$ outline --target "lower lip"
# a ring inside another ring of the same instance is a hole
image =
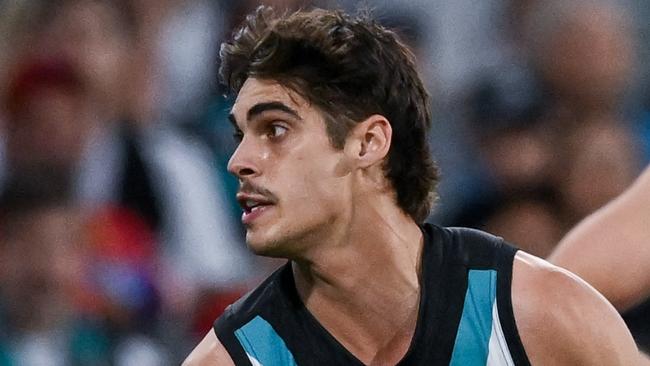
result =
[[[266,205],[262,206],[260,206],[254,210],[250,211],[244,211],[242,215],[241,220],[244,225],[248,225],[258,218],[263,214],[269,209],[270,209],[270,206]]]

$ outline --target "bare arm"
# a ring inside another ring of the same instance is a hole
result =
[[[235,366],[233,361],[222,344],[218,339],[213,329],[211,330],[197,346],[187,358],[181,366]]]
[[[640,365],[642,361],[633,339],[622,319],[610,303],[589,285],[573,274],[526,253],[518,252],[513,269],[512,297],[514,314],[521,339],[532,365],[601,365],[606,366]]]
[[[650,168],[647,169],[632,186],[619,197],[580,223],[563,239],[548,260],[575,273],[595,287],[620,311],[626,310],[650,295]]]

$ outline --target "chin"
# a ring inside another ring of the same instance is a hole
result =
[[[282,252],[284,252],[282,249],[283,245],[280,244],[278,240],[275,240],[265,233],[255,232],[248,229],[246,236],[246,243],[248,247],[254,254],[262,256],[273,257],[282,257]]]
[[[275,230],[253,230],[249,229],[246,234],[246,244],[251,251],[257,255],[269,257],[284,258],[291,258],[296,255],[297,241],[290,239],[291,236]]]

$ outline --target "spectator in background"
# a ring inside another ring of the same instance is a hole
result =
[[[496,233],[515,233],[505,227],[503,231],[498,227],[508,222],[503,217],[524,219],[531,216],[512,214],[513,205],[506,197],[528,192],[545,192],[535,198],[546,197],[542,205],[523,205],[524,212],[533,212],[524,208],[537,207],[535,216],[540,222],[551,223],[543,217],[557,217],[559,222],[548,227],[543,251],[526,248],[540,255],[547,255],[560,235],[582,218],[617,195],[632,181],[642,165],[639,152],[639,141],[634,138],[631,122],[624,117],[624,97],[631,84],[635,59],[630,21],[622,10],[612,2],[595,0],[575,1],[525,1],[525,6],[515,7],[522,20],[511,30],[523,32],[511,38],[522,43],[514,49],[524,52],[521,59],[528,59],[529,74],[537,79],[522,78],[514,93],[511,84],[514,73],[507,68],[504,74],[497,74],[487,83],[479,83],[472,94],[470,109],[477,143],[485,167],[484,184],[460,215],[460,223],[483,227],[494,214],[498,219],[489,226]]]
[[[0,317],[2,324],[0,339],[1,365],[127,365],[119,362],[127,348],[142,365],[158,365],[170,362],[169,354],[152,338],[155,334],[154,322],[160,315],[159,284],[154,281],[160,268],[155,262],[153,237],[151,232],[137,216],[124,209],[108,207],[95,212],[85,211],[69,200],[65,180],[52,177],[47,181],[35,180],[12,181],[6,186],[0,202]]]
[[[498,231],[500,236],[505,237],[531,253],[538,255],[549,255],[563,233],[564,227],[563,223],[558,215],[556,201],[545,192],[536,192],[532,191],[511,197],[500,204],[499,208],[487,218],[484,227],[488,230]]]
[[[132,0],[141,19],[139,39],[147,40],[141,50],[143,56],[139,57],[141,84],[145,92],[134,92],[133,99],[139,101],[133,105],[133,119],[137,121],[163,121],[179,125],[186,130],[192,130],[193,126],[203,113],[216,84],[214,77],[216,70],[216,57],[218,53],[218,44],[223,35],[228,13],[224,11],[224,5],[217,1],[203,0],[182,1],[172,0]]]
[[[558,187],[566,206],[566,219],[573,225],[617,196],[628,187],[640,171],[641,163],[639,147],[628,129],[608,121],[594,121],[593,123],[568,132],[565,143],[566,147],[565,153],[567,157],[566,162],[557,168]]]
[[[53,331],[70,327],[72,321],[75,286],[81,283],[81,275],[84,259],[79,241],[80,235],[79,228],[80,218],[75,211],[68,208],[59,191],[54,193],[17,191],[17,187],[6,189],[1,201],[0,238],[0,282],[0,300],[2,304],[2,341],[3,365],[31,365],[41,363],[55,365],[62,365],[70,361],[67,354],[69,337],[53,336]],[[93,352],[94,362],[107,356],[103,352]],[[39,188],[52,188],[54,183],[50,181]]]
[[[541,77],[558,107],[569,111],[578,119],[587,118],[594,114],[612,114],[616,116],[620,110],[622,98],[631,84],[630,78],[634,69],[635,54],[631,20],[617,1],[605,0],[578,0],[566,1],[553,0],[549,1],[536,1],[524,15],[523,35],[524,47],[530,56],[530,60]]]
[[[228,288],[243,285],[249,273],[247,257],[224,209],[227,205],[222,198],[219,184],[214,178],[208,152],[200,140],[188,138],[168,123],[159,123],[153,110],[149,78],[156,74],[152,50],[156,48],[153,35],[160,29],[149,23],[147,7],[161,4],[126,0],[118,2],[83,0],[70,0],[59,2],[35,1],[11,6],[22,7],[12,21],[10,49],[5,64],[9,88],[4,92],[7,109],[7,153],[9,174],[21,174],[19,160],[42,156],[34,163],[46,178],[48,172],[61,166],[58,158],[75,177],[74,198],[88,206],[118,203],[131,208],[143,217],[161,239],[160,252],[177,270],[177,277],[186,285],[177,287],[187,292],[178,296],[193,300],[201,288]],[[143,118],[137,121],[123,119],[132,116]],[[50,118],[54,110],[57,118]]]
[[[113,205],[128,208],[154,231],[156,262],[168,270],[154,273],[162,283],[161,316],[155,318],[153,328],[165,328],[156,334],[166,341],[177,355],[184,355],[195,342],[190,335],[203,333],[203,328],[194,329],[197,320],[191,318],[204,300],[238,295],[257,275],[238,235],[207,149],[202,140],[184,133],[165,110],[166,99],[152,94],[161,65],[157,60],[157,41],[163,26],[175,12],[191,7],[190,3],[176,4],[159,13],[147,11],[148,7],[163,6],[160,2],[72,0],[54,2],[36,0],[28,2],[7,3],[2,15],[8,17],[5,26],[1,70],[6,71],[0,91],[4,121],[2,134],[6,139],[6,155],[7,179],[13,180],[25,177],[45,182],[51,181],[53,173],[68,175],[72,183],[71,201],[90,211]],[[176,91],[166,88],[166,93],[173,95]]]
[[[561,206],[551,181],[555,148],[549,124],[544,115],[544,107],[533,91],[528,94],[530,98],[521,98],[521,89],[508,87],[503,79],[481,83],[468,99],[468,114],[473,133],[472,137],[478,150],[479,161],[483,166],[482,182],[472,198],[468,200],[458,216],[454,220],[454,224],[489,229],[535,255],[546,256],[563,233]]]
[[[568,215],[571,225],[615,197],[627,187],[638,173],[642,166],[639,141],[632,135],[633,129],[632,122],[624,117],[625,96],[632,86],[632,77],[635,66],[635,54],[631,20],[616,2],[591,0],[587,1],[555,1],[539,2],[529,9],[524,26],[524,38],[529,46],[532,64],[540,76],[549,102],[549,116],[555,125],[557,150],[556,157],[556,184],[567,205]]]

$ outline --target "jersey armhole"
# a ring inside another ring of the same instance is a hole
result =
[[[213,327],[216,337],[222,344],[236,365],[252,366],[252,365],[243,347],[235,335],[235,330],[232,326],[232,321],[229,319],[231,307],[228,307],[222,316],[216,320]]]
[[[518,250],[502,240],[501,245],[503,248],[499,260],[499,267],[497,293],[498,315],[510,353],[515,364],[518,365],[530,366],[530,362],[527,356],[517,328],[514,313],[512,302],[512,292],[511,288],[512,280],[512,272],[515,255]]]

